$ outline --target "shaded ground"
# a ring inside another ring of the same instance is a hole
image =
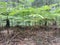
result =
[[[10,29],[5,28],[1,29],[0,34],[0,45],[60,45],[60,29],[55,27],[51,28],[52,27],[46,28],[48,27],[23,27],[25,28],[19,27],[14,27],[12,28],[8,28]],[[9,30],[9,35],[7,31],[7,30]]]

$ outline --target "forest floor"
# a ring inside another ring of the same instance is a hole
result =
[[[0,45],[60,45],[60,28],[58,29],[58,28],[48,28],[48,27],[43,28],[41,27],[39,28],[39,27],[36,27],[34,28],[34,27],[29,28],[29,27],[22,28],[22,27],[3,28],[3,29],[0,29]],[[47,29],[46,29],[47,28]]]

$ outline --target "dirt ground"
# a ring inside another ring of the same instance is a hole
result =
[[[35,28],[31,27],[33,28],[30,28],[26,27],[28,28],[15,27],[13,28],[7,28],[9,29],[5,28],[1,29],[0,34],[0,45],[60,45],[60,29],[56,28],[49,28],[45,29],[47,28],[41,28],[43,27],[39,28],[37,27]]]

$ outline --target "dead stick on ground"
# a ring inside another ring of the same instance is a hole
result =
[[[6,45],[10,43],[12,39],[13,40],[20,32],[19,32],[15,35],[9,40],[5,43]]]

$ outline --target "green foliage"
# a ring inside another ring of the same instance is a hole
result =
[[[12,8],[12,10],[7,10],[6,6],[7,6],[6,4],[8,3],[3,3],[1,2],[0,4],[1,4],[6,7],[0,8],[0,17],[2,19],[3,18],[4,21],[7,17],[7,15],[9,20],[11,20],[11,21],[14,20],[14,25],[16,23],[16,26],[18,24],[18,25],[25,25],[25,26],[29,26],[33,24],[33,25],[40,25],[40,24],[43,24],[44,25],[43,23],[47,21],[49,23],[49,22],[52,22],[52,20],[56,20],[56,17],[59,17],[60,14],[60,9],[56,9],[57,10],[51,11],[51,8],[56,5],[46,5],[38,8],[33,8],[33,7],[27,8],[27,9],[26,8],[22,8],[21,10],[19,6],[17,6],[18,8],[15,7],[15,8]],[[21,2],[23,2],[23,0],[20,0]],[[29,0],[33,2],[32,0]],[[10,9],[10,8],[8,7]],[[19,9],[18,9],[19,8]],[[3,17],[4,17],[4,18]]]

